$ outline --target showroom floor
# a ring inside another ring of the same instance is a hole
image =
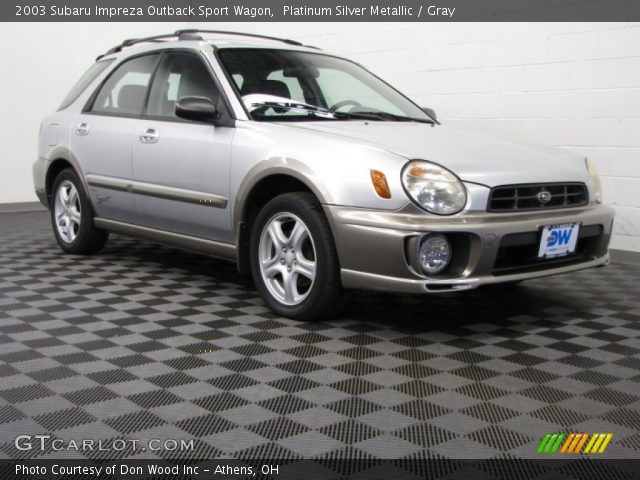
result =
[[[442,457],[532,457],[546,432],[613,432],[613,440],[603,455],[610,458],[638,458],[640,445],[640,266],[625,264],[529,282],[513,289],[494,289],[437,297],[400,297],[375,294],[355,294],[348,309],[337,319],[319,323],[306,323],[279,318],[267,310],[247,279],[238,276],[232,265],[138,240],[113,235],[105,250],[92,258],[64,255],[55,244],[46,212],[0,214],[0,457],[27,458],[52,452],[18,451],[14,445],[15,435],[48,433],[60,439],[169,438],[195,439],[195,450],[172,455],[184,457],[290,458],[309,457],[357,458]],[[107,455],[102,452],[85,452],[91,459]],[[155,455],[149,451],[136,453],[141,459]]]

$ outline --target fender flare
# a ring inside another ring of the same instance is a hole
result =
[[[45,173],[45,189],[50,170],[52,165],[61,160],[68,162],[76,172],[81,181],[86,192],[89,194],[89,190],[84,173],[77,158],[75,156],[67,147],[58,146],[49,155],[50,160]],[[51,194],[51,192],[47,192],[47,196]]]
[[[257,164],[246,173],[243,181],[238,189],[233,206],[233,223],[237,228],[244,220],[243,216],[247,200],[256,185],[267,177],[275,175],[284,175],[292,177],[304,184],[316,197],[321,204],[329,204],[333,203],[333,197],[330,191],[325,186],[316,173],[306,164],[296,159],[284,157],[272,157]]]

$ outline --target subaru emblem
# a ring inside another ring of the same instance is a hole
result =
[[[551,192],[544,190],[537,193],[536,197],[538,201],[542,204],[546,204],[550,202],[552,198]]]

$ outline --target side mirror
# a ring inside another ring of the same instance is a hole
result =
[[[421,110],[433,119],[437,121],[437,116],[435,110],[431,109],[433,108],[426,107],[422,107]]]
[[[220,114],[218,110],[211,100],[211,99],[204,97],[195,97],[183,97],[177,100],[175,107],[175,113],[177,117],[189,120],[212,123],[219,118]]]

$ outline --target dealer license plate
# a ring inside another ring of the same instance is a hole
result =
[[[538,258],[550,258],[566,256],[574,253],[576,248],[580,227],[580,223],[569,223],[552,225],[543,227],[538,254]]]

